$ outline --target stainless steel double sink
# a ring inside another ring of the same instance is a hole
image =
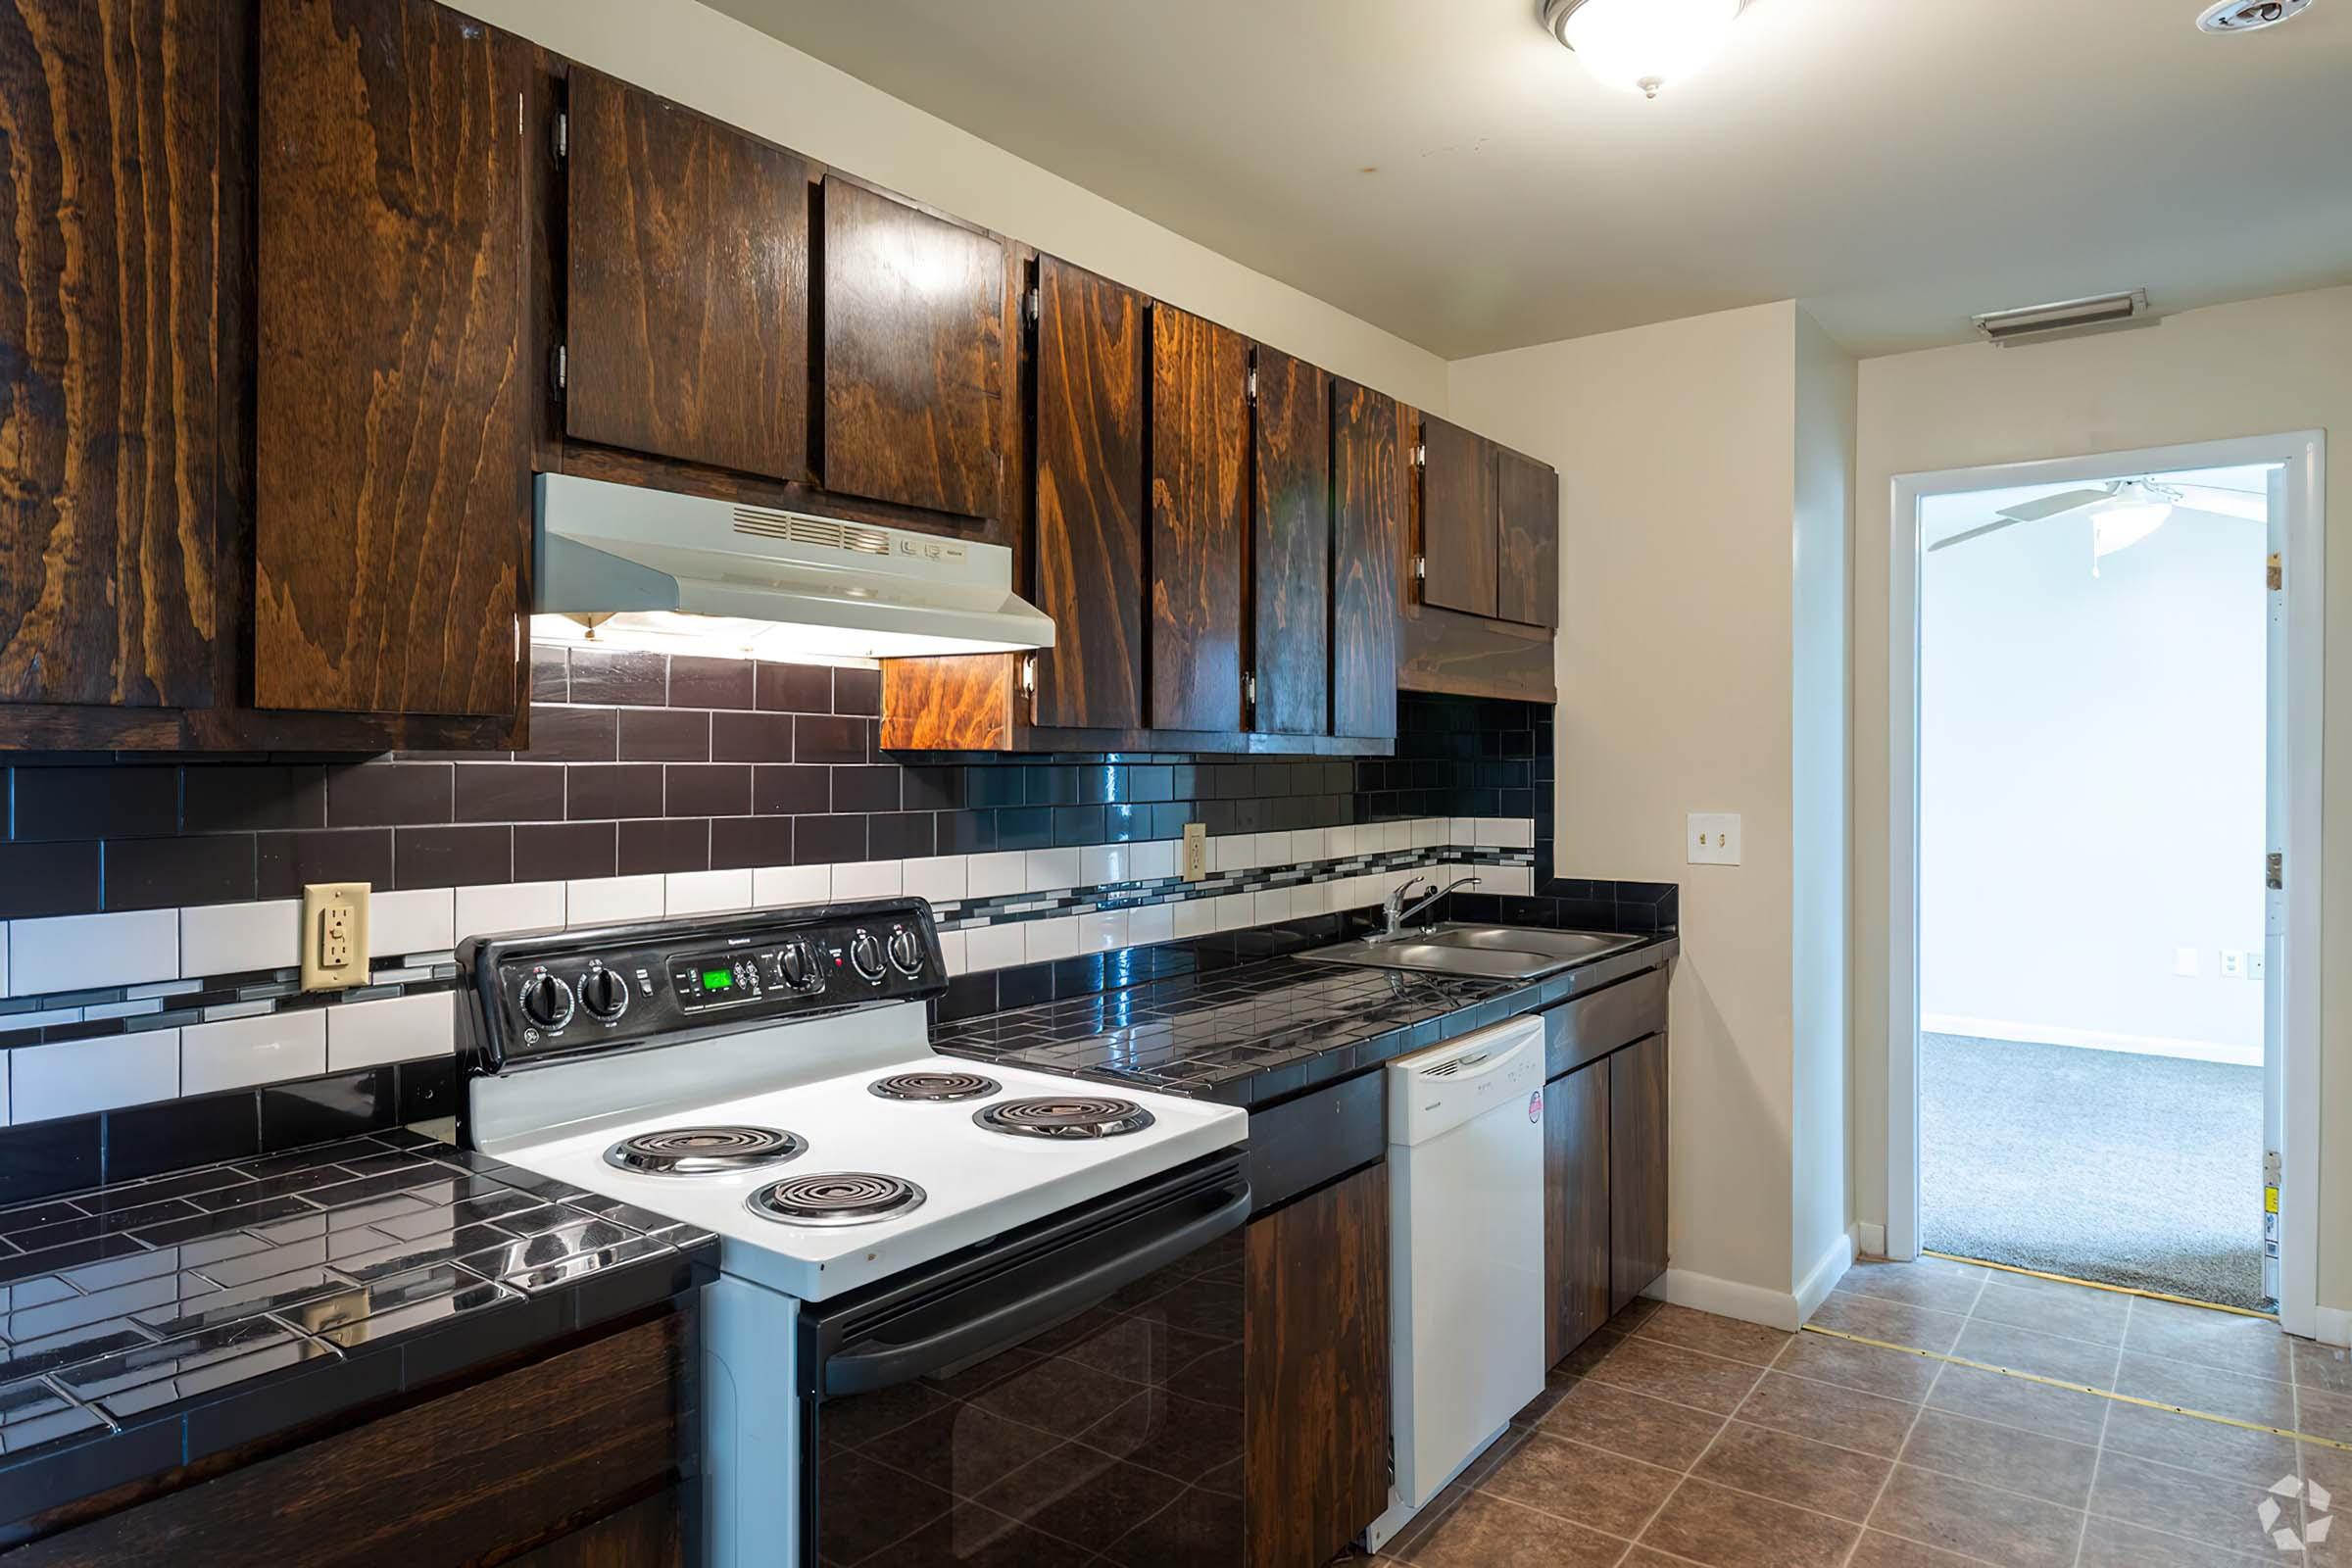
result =
[[[1530,980],[1637,947],[1648,939],[1632,935],[1454,923],[1446,923],[1424,928],[1409,928],[1393,937],[1373,936],[1300,954],[1304,960],[1365,967],[1494,979]]]

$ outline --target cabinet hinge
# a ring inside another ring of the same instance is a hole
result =
[[[1033,725],[1037,722],[1038,710],[1038,655],[1030,654],[1023,657],[1020,669],[1020,689],[1026,700],[1028,710],[1028,721]]]
[[[554,391],[560,397],[566,392],[568,383],[567,368],[567,348],[560,344],[554,349],[551,372]]]
[[[1425,469],[1426,466],[1426,443],[1417,442],[1413,454],[1413,466]]]
[[[554,119],[553,139],[553,150],[555,158],[561,163],[568,158],[568,114],[564,112],[558,112]]]
[[[1425,582],[1427,574],[1427,563],[1426,556],[1418,554],[1413,558],[1412,574],[1415,582]]]
[[[2269,890],[2279,890],[2283,888],[2283,854],[2279,852],[2271,852],[2266,858],[2266,885]]]
[[[1253,365],[1248,372],[1247,383],[1247,397],[1251,404],[1255,404],[1258,398],[1258,371]]]
[[[2282,556],[2277,552],[2268,556],[2267,568],[2267,585],[2269,590],[2274,592],[2280,591],[2283,585],[2283,574]]]
[[[1024,310],[1027,321],[1032,325],[1042,322],[1042,291],[1033,287],[1027,292],[1024,303]]]
[[[1250,715],[1253,720],[1258,698],[1258,677],[1253,671],[1246,675],[1244,693],[1246,706],[1250,711]]]

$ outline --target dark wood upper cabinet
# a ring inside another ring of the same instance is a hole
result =
[[[1610,1180],[1610,1313],[1621,1310],[1668,1267],[1668,1036],[1658,1033],[1609,1055]]]
[[[1496,455],[1499,539],[1496,615],[1501,619],[1547,627],[1558,625],[1559,564],[1558,557],[1559,480],[1555,469],[1517,453],[1499,448]]]
[[[263,0],[260,50],[255,673],[260,708],[496,715],[514,711],[531,534],[531,409],[544,371],[526,361],[524,188],[526,51],[505,35],[437,6],[405,0]]]
[[[1332,733],[1343,736],[1389,738],[1396,735],[1398,640],[1397,562],[1410,520],[1414,413],[1396,400],[1350,382],[1334,382],[1331,419],[1332,551]]]
[[[588,69],[570,72],[567,180],[566,430],[573,437],[653,455],[794,480],[808,476],[809,166],[792,154]]]
[[[1152,308],[1151,436],[1151,725],[1172,729],[1236,732],[1242,728],[1242,630],[1244,537],[1250,514],[1250,344],[1237,333],[1188,313],[1157,303]]]
[[[0,504],[0,703],[151,708],[203,706],[213,700],[216,668],[217,367],[213,335],[219,224],[217,178],[220,28],[215,6],[195,0],[13,0],[0,6],[0,145],[12,173],[0,186],[0,432],[7,480]]]
[[[1604,1060],[1553,1079],[1544,1088],[1545,1364],[1552,1366],[1609,1319],[1611,1313],[1610,1179],[1610,1069]]]
[[[1254,615],[1252,664],[1256,679],[1255,730],[1299,736],[1329,733],[1331,564],[1330,395],[1327,373],[1300,360],[1261,346],[1256,350],[1255,490],[1250,545]]]
[[[821,184],[822,482],[828,490],[964,517],[995,518],[1003,510],[1004,432],[1012,414],[1006,318],[1007,270],[1003,242],[832,174]]]
[[[1424,416],[1422,437],[1425,450],[1421,552],[1426,566],[1420,596],[1425,604],[1489,617],[1495,616],[1497,607],[1496,466],[1494,446],[1471,432],[1439,418]]]
[[[1038,607],[1055,621],[1056,646],[1039,653],[1035,722],[1043,726],[1123,728],[1142,724],[1145,300],[1130,289],[1052,258],[1041,258],[1038,269],[1036,474],[1036,522],[1032,565]]]

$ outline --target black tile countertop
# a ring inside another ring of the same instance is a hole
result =
[[[715,1241],[706,1233],[410,1131],[393,1129],[302,1150],[192,1169],[0,1209],[0,1548],[22,1538],[24,1520],[63,1503],[411,1388],[685,1292],[714,1272]]]
[[[1547,1006],[1664,962],[1679,953],[1679,938],[1669,931],[1618,953],[1530,983],[1331,966],[1289,956],[935,1026],[932,1047],[943,1054],[1257,1108],[1511,1016]]]

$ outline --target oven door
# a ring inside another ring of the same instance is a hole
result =
[[[802,1563],[808,1568],[1002,1563],[1036,1568],[1077,1563],[1219,1565],[1241,1561],[1242,1225],[1251,1203],[1245,1155],[1233,1151],[1137,1185],[1077,1212],[1000,1237],[922,1272],[801,1311],[804,1491]]]

